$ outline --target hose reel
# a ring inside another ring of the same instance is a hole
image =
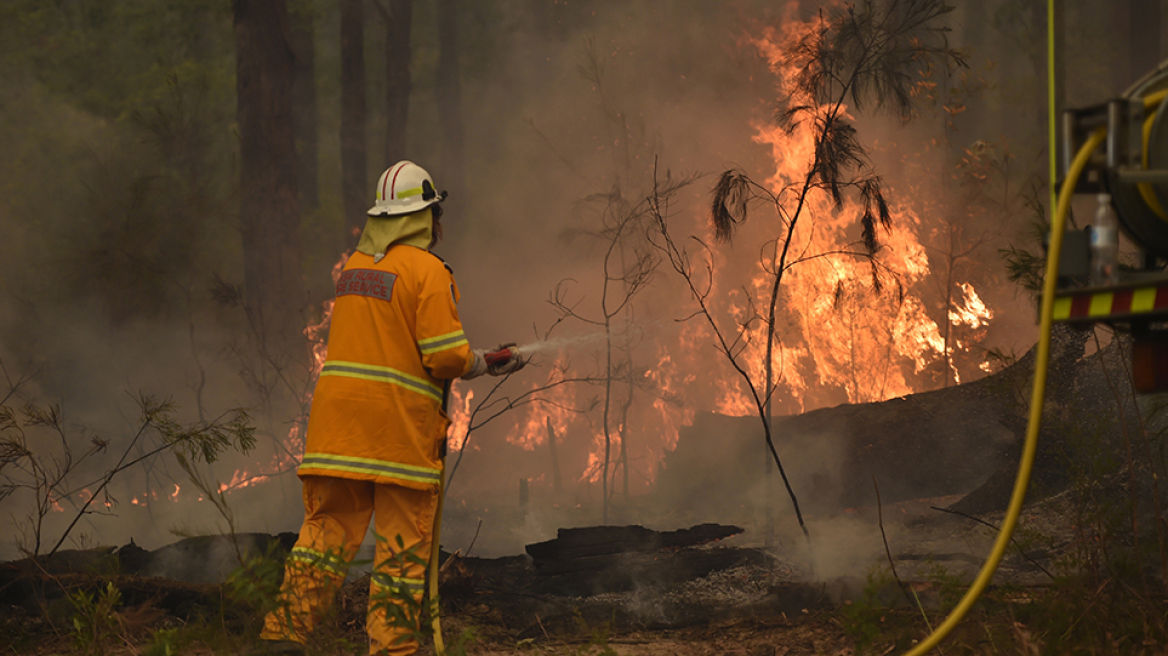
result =
[[[1131,87],[1123,96],[1101,105],[1065,111],[1062,116],[1060,177],[1066,178],[1073,157],[1090,136],[1101,128],[1107,130],[1103,148],[1092,155],[1074,188],[1075,193],[1109,194],[1121,230],[1139,247],[1141,256],[1135,267],[1117,270],[1117,278],[1102,283],[1092,279],[1091,229],[1067,232],[1060,262],[1053,321],[1087,326],[1102,321],[1130,332],[1134,338],[1133,369],[1135,389],[1140,392],[1168,391],[1168,272],[1164,271],[1168,258],[1168,103],[1160,102],[1168,92],[1168,60],[1160,66]]]
[[[1100,127],[1107,127],[1105,148],[1093,156],[1075,188],[1075,193],[1110,193],[1123,230],[1143,251],[1145,256],[1140,268],[1145,270],[1156,268],[1152,257],[1168,262],[1168,116],[1168,105],[1160,103],[1149,111],[1147,100],[1168,89],[1168,59],[1135,84],[1121,97],[1100,105],[1064,111],[1062,118],[1060,177],[1065,177],[1073,156],[1091,133]]]

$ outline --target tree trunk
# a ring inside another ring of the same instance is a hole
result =
[[[412,14],[412,0],[390,0],[389,16],[387,22],[385,54],[386,72],[386,120],[384,166],[388,167],[400,160],[407,159],[406,142],[409,101],[412,85],[409,65],[411,56],[410,41]]]
[[[612,340],[610,318],[607,314],[607,308],[602,309],[606,312],[605,323],[606,347],[606,359],[604,401],[602,418],[604,441],[604,458],[602,472],[602,516],[604,525],[608,523],[608,514],[610,495],[608,484],[609,478],[609,468],[611,456],[610,409],[611,405],[613,372],[612,365]]]
[[[295,141],[298,149],[298,181],[301,205],[310,211],[319,207],[318,166],[319,156],[317,94],[315,82],[315,16],[307,10],[291,12],[291,36],[292,48],[295,58],[295,78],[293,88],[293,113]]]
[[[373,203],[366,192],[367,174],[366,135],[366,120],[367,116],[364,50],[364,16],[362,0],[341,0],[340,54],[341,64],[341,144],[342,202],[346,225],[352,234],[347,236],[346,245],[351,248],[356,245],[357,239],[365,223],[366,211]]]
[[[458,23],[459,11],[459,0],[439,0],[439,34],[440,50],[437,74],[437,96],[439,117],[442,133],[441,178],[440,187],[450,190],[453,199],[460,199],[464,190],[464,138],[461,107],[461,96]]]
[[[950,316],[953,309],[954,270],[956,259],[954,255],[954,226],[949,224],[949,247],[946,253],[946,273],[944,305],[941,318],[944,322],[943,343],[944,354],[945,376],[943,387],[949,387],[953,376],[953,363],[951,343],[952,327],[952,320]]]
[[[288,323],[306,303],[298,235],[297,160],[293,135],[292,96],[294,60],[289,41],[289,20],[285,0],[233,0],[234,28],[237,65],[237,116],[240,138],[240,192],[241,228],[244,256],[244,287],[245,299],[259,333],[266,337],[286,333],[292,326]]]

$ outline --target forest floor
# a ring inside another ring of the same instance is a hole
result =
[[[739,654],[749,656],[855,655],[855,643],[832,612],[818,611],[798,618],[781,617],[740,620],[674,630],[611,631],[602,627],[577,637],[515,640],[509,630],[471,614],[449,614],[445,619],[451,647],[465,631],[472,631],[475,637],[459,651],[449,650],[448,654],[503,655],[561,654],[567,656],[630,656]],[[198,656],[261,653],[255,636],[222,634],[212,635],[213,627],[188,627],[178,620],[162,618],[131,633],[124,633],[97,645],[79,645],[72,630],[56,629],[32,618],[8,613],[1,623],[7,643],[2,653],[52,656],[168,654]],[[364,654],[361,632],[314,640],[308,654]],[[425,642],[417,652],[423,656],[433,654],[432,646]],[[170,640],[158,637],[170,631]]]
[[[865,510],[811,526],[822,552],[838,551],[814,565],[796,556],[729,568],[667,589],[650,587],[583,597],[558,596],[520,585],[527,557],[456,560],[443,579],[443,628],[449,655],[539,654],[577,656],[737,654],[743,656],[901,654],[941,623],[963,594],[994,536],[993,529],[968,518],[933,510],[935,499],[884,507],[882,520]],[[1074,529],[1073,516],[1063,497],[1028,508],[1018,540],[989,589],[943,647],[945,654],[1168,654],[1168,600],[1157,568],[1125,568],[1104,540],[1085,545]],[[255,600],[229,584],[197,584],[110,572],[29,575],[10,563],[0,565],[0,654],[87,656],[99,654],[145,656],[256,654],[261,616]],[[368,575],[349,582],[339,595],[335,613],[320,626],[309,645],[309,656],[363,654]],[[848,537],[862,541],[868,550],[846,549]],[[721,543],[708,548],[750,549]],[[419,654],[433,654],[426,640]],[[265,571],[277,576],[279,563]],[[992,524],[1001,518],[980,518]]]
[[[674,629],[624,630],[582,625],[576,634],[520,638],[487,608],[447,613],[443,620],[449,654],[491,656],[540,654],[570,656],[703,656],[721,654],[748,656],[840,656],[902,653],[927,634],[926,621],[934,626],[942,617],[935,611],[927,611],[928,618],[904,604],[893,607],[852,603],[797,614],[738,619]],[[1083,595],[1080,601],[1096,601],[1102,613],[1080,612],[1091,607],[1068,603],[1068,590],[993,590],[943,646],[942,654],[1168,654],[1162,626],[1152,624],[1112,623],[1117,614],[1137,616],[1129,611],[1142,601],[1097,593]],[[0,653],[42,656],[90,656],[97,654],[144,656],[213,656],[258,654],[257,621],[208,615],[188,618],[165,616],[153,608],[121,608],[109,633],[91,641],[79,640],[80,630],[7,607],[0,621]],[[323,627],[308,648],[309,656],[365,654],[361,629],[335,622]],[[427,656],[434,653],[427,641],[417,653]],[[459,647],[460,639],[472,635],[473,639]],[[1069,642],[1066,633],[1073,632],[1077,635]],[[1168,608],[1160,601],[1158,611]]]

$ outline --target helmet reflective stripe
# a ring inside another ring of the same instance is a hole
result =
[[[435,192],[432,179],[426,171],[412,162],[403,160],[386,170],[379,179],[376,191],[374,207],[368,210],[369,216],[392,216],[416,212],[445,198],[445,192],[440,194]]]
[[[392,186],[390,183],[391,177],[388,170],[382,177],[381,192],[378,200],[387,200],[386,193],[388,185],[389,199],[398,198],[394,194],[394,190],[396,186],[397,178],[403,168],[411,162],[403,161],[395,165],[389,170],[394,170],[392,177]]]

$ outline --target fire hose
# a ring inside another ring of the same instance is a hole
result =
[[[441,456],[442,468],[442,477],[437,491],[438,495],[437,504],[433,528],[428,580],[428,595],[434,650],[435,656],[445,656],[445,648],[440,623],[440,616],[438,598],[440,539],[440,533],[445,487],[445,452]]]
[[[440,612],[438,599],[439,583],[439,567],[441,522],[443,511],[446,481],[445,463],[446,452],[444,447],[441,451],[441,477],[437,491],[438,497],[432,533],[432,540],[428,571],[428,585],[427,590],[434,650],[435,656],[446,656],[440,621]],[[511,345],[506,345],[483,356],[490,366],[504,366],[520,351]],[[445,413],[448,409],[450,390],[450,382],[448,381],[444,389],[442,408]]]

